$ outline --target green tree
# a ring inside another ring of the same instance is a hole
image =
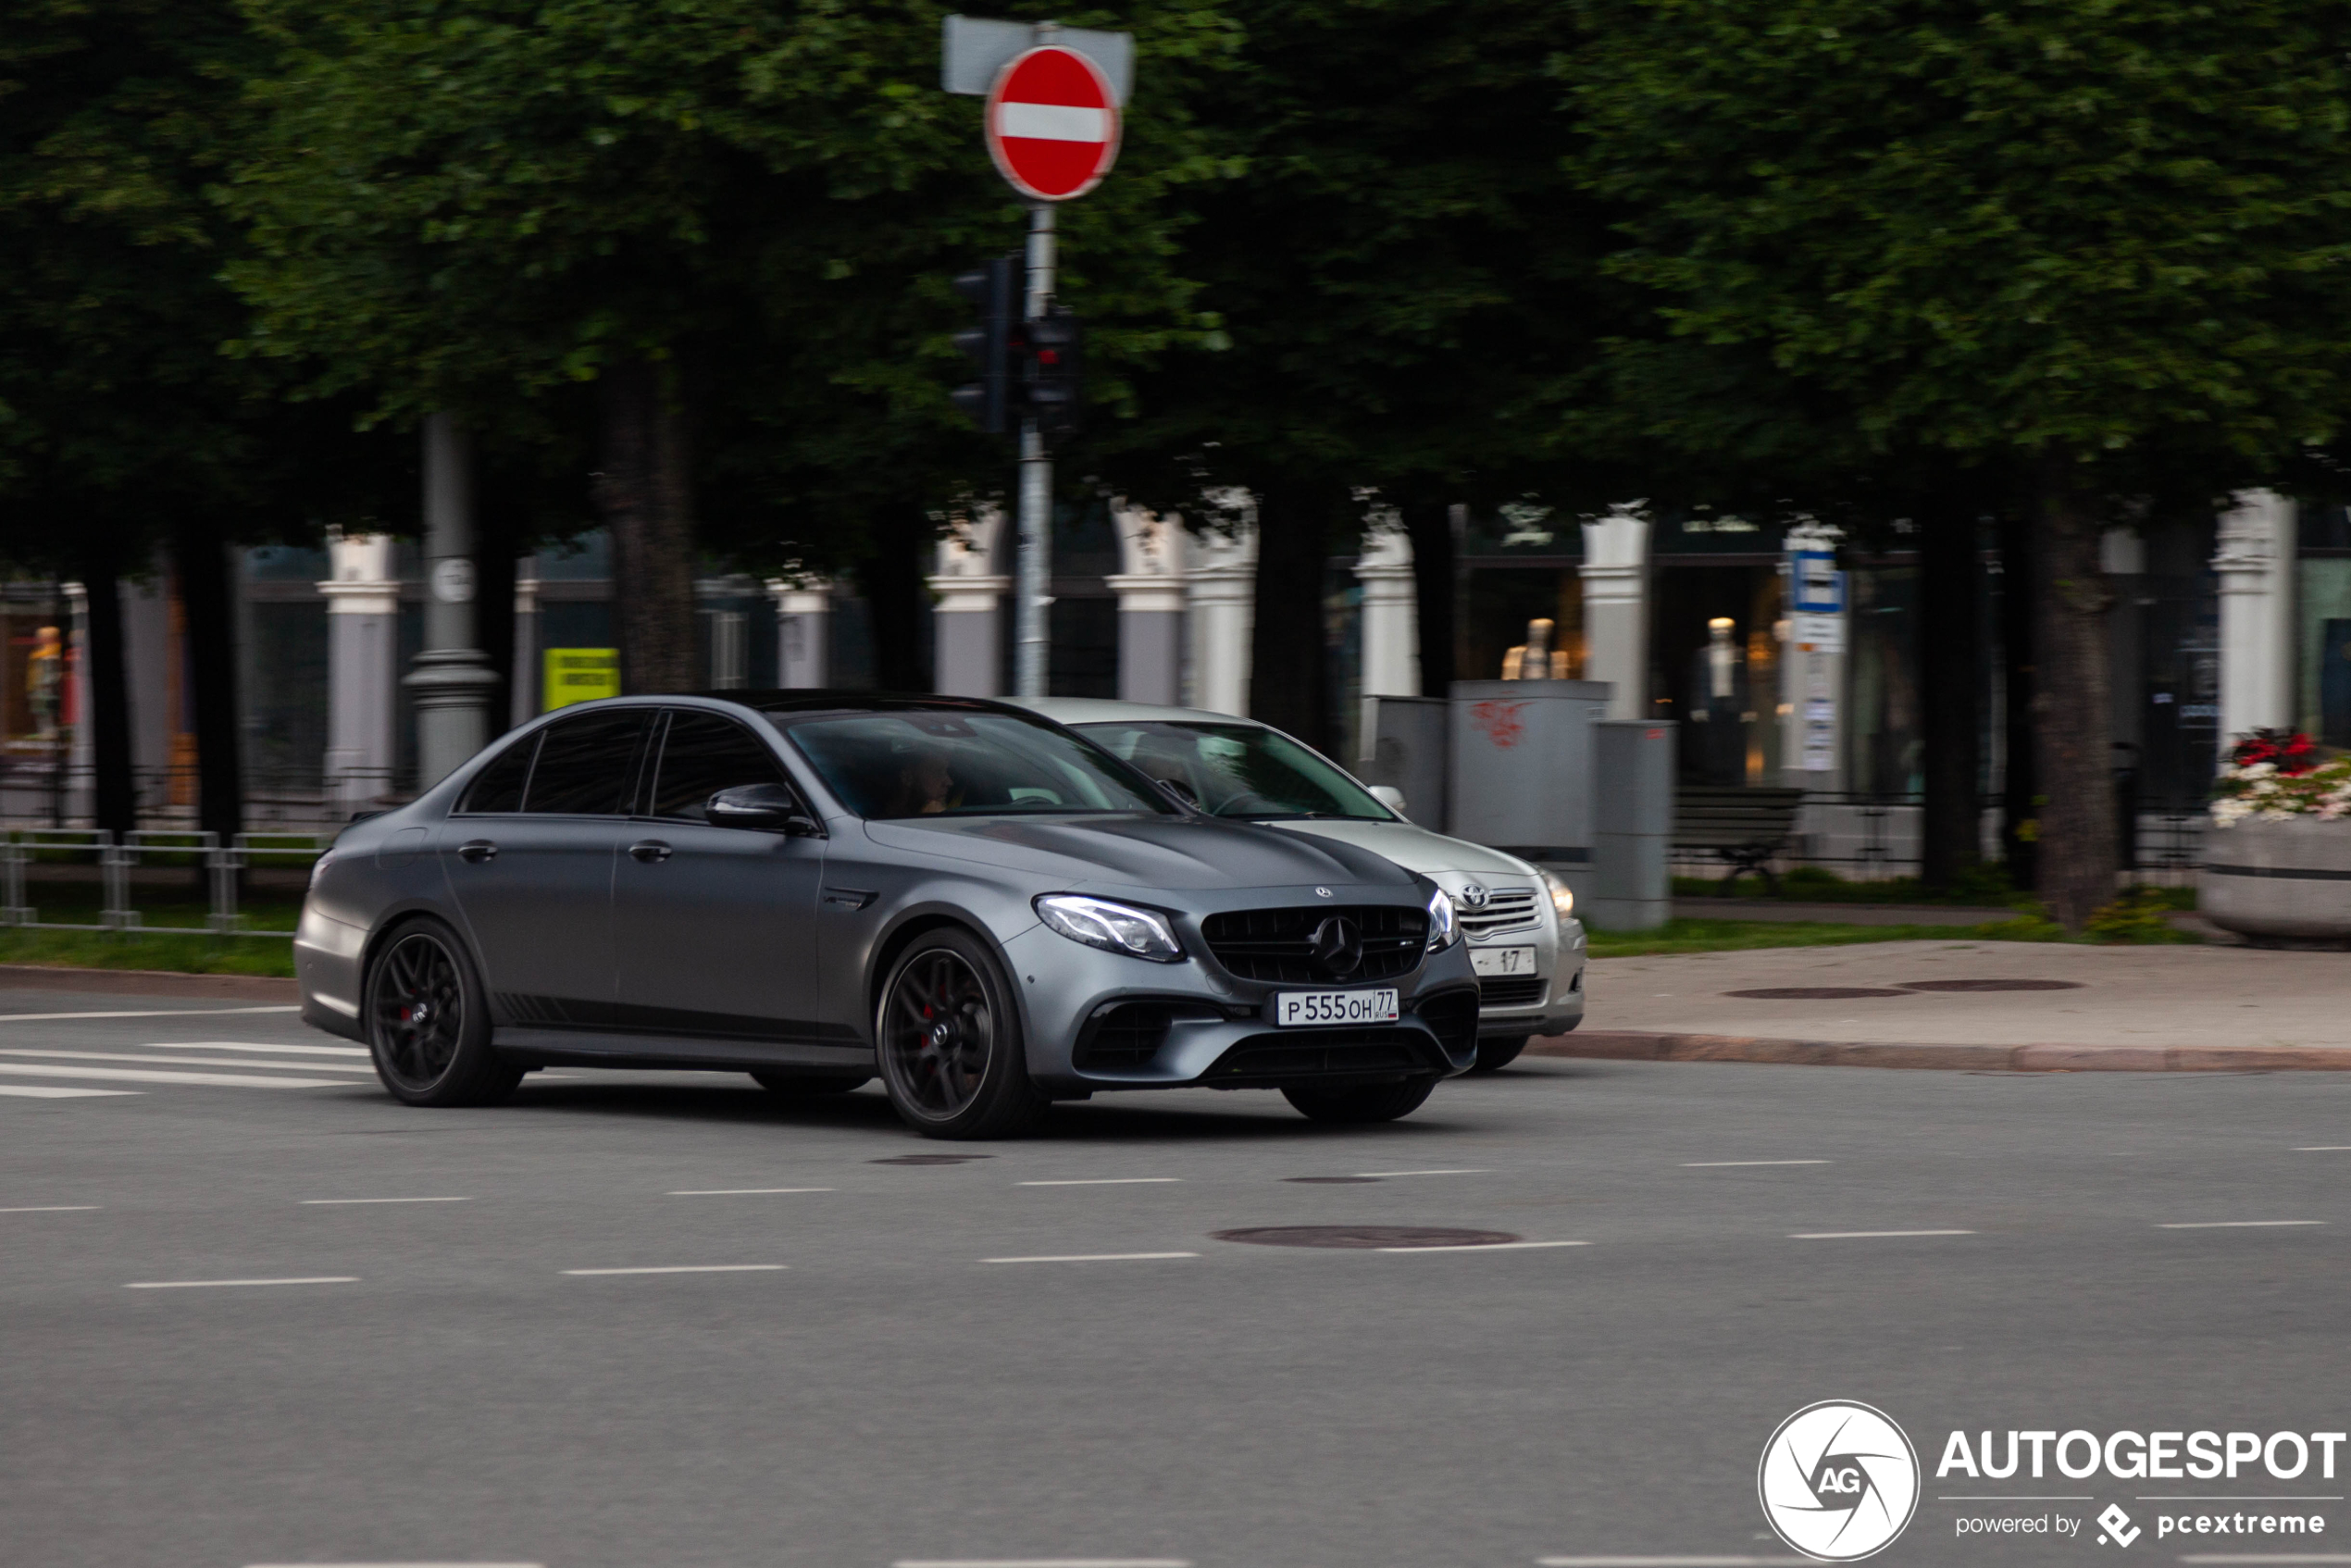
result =
[[[1568,0],[1580,36],[1556,61],[1585,141],[1574,168],[1587,187],[1620,208],[1612,272],[1652,292],[1666,334],[1772,369],[1871,452],[1946,452],[2021,475],[2035,521],[2041,890],[2071,927],[2114,896],[2116,849],[2108,753],[2106,604],[2096,547],[2117,504],[2191,468],[2209,493],[2264,472],[2334,429],[2343,406],[2351,305],[2341,283],[2351,207],[2345,66],[2351,15],[2342,5],[2261,0],[2224,10],[2180,0],[2034,0],[1996,10],[1949,0]],[[1691,399],[1692,425],[1724,424],[1723,410]]]

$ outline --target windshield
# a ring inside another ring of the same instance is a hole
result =
[[[1001,715],[913,710],[793,719],[788,715],[770,716],[846,806],[864,818],[989,815],[1147,812],[1172,815],[1175,809],[1159,792],[1096,750],[1042,723]]]
[[[1080,731],[1151,778],[1187,790],[1204,811],[1218,816],[1261,820],[1323,817],[1388,821],[1396,818],[1357,783],[1313,752],[1279,732],[1256,725],[1120,721],[1082,725]]]

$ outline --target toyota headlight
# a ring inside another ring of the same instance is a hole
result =
[[[1542,879],[1548,890],[1557,915],[1562,921],[1572,918],[1574,908],[1574,896],[1571,888],[1562,878],[1547,870],[1540,873]]]
[[[1046,895],[1033,901],[1037,915],[1047,926],[1068,939],[1106,951],[1162,963],[1179,962],[1186,956],[1165,917],[1152,911],[1079,895]]]
[[[1459,939],[1455,907],[1450,897],[1442,888],[1433,890],[1427,904],[1429,921],[1428,952],[1442,951]]]

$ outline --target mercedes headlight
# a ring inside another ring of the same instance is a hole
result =
[[[1547,870],[1540,873],[1542,879],[1548,890],[1554,908],[1559,918],[1563,921],[1573,916],[1574,908],[1574,896],[1572,890],[1562,878]]]
[[[1180,962],[1186,955],[1164,916],[1148,910],[1079,895],[1046,895],[1034,900],[1034,908],[1042,922],[1065,938],[1106,951],[1163,963]]]
[[[1433,890],[1427,904],[1429,921],[1428,952],[1442,951],[1459,939],[1455,907],[1449,895],[1442,888]]]

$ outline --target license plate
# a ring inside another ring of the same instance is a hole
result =
[[[1536,973],[1536,949],[1530,945],[1494,948],[1471,947],[1471,957],[1474,973],[1480,977],[1510,977],[1531,976]]]
[[[1275,1000],[1275,1023],[1281,1027],[1306,1027],[1391,1023],[1399,1020],[1398,991],[1394,989],[1280,993]]]

